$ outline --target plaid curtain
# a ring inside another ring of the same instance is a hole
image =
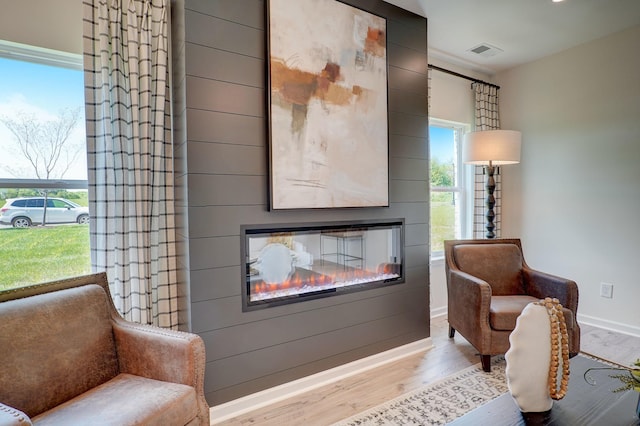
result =
[[[475,131],[495,130],[500,128],[499,113],[499,109],[498,88],[487,84],[479,83],[472,83],[471,87],[474,92],[475,106]],[[485,178],[482,166],[475,166],[474,187],[474,204],[473,237],[477,239],[485,238],[486,228],[486,201]],[[494,177],[496,184],[495,193],[494,191],[495,203],[494,209],[495,217],[494,221],[495,227],[494,232],[497,238],[499,238],[501,229],[501,178],[499,173],[495,173]]]
[[[431,89],[432,69],[428,67],[427,84],[428,82],[427,93],[427,100],[428,116],[430,116],[431,106]]]
[[[94,271],[107,271],[115,306],[127,320],[170,328],[178,328],[174,210],[173,169],[168,66],[169,0],[83,0],[83,39],[87,128],[87,148],[89,175],[90,235],[92,267]]]

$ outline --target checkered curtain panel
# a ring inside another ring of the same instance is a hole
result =
[[[116,307],[127,320],[170,328],[178,328],[174,208],[173,169],[168,68],[169,18],[168,0],[83,0],[83,29],[89,197],[92,219],[90,225],[91,258],[93,271],[107,271]]]
[[[474,92],[475,104],[475,131],[492,130],[500,129],[499,114],[499,109],[498,88],[489,84],[477,83],[472,83],[471,87]],[[485,178],[482,166],[475,166],[474,191],[474,204],[473,237],[479,239],[485,238],[486,228],[486,201]],[[494,191],[495,203],[494,209],[495,217],[494,221],[495,227],[494,232],[497,239],[500,235],[501,231],[501,176],[497,173],[494,177],[496,184],[495,193]]]
[[[428,170],[429,176],[428,192],[429,208],[429,223],[431,228],[431,220],[432,222],[431,213],[431,171],[430,167],[431,151],[430,147],[431,143],[430,138],[430,133],[428,129],[427,134],[427,153],[428,159],[427,163],[429,168]],[[428,126],[430,126],[431,108],[431,91],[432,69],[428,67],[427,72],[427,112]],[[427,243],[430,248],[432,239],[431,236],[431,231],[428,234],[428,239]]]
[[[427,102],[428,114],[430,117],[431,105],[431,89],[432,69],[428,67],[427,84],[428,82],[427,93]]]

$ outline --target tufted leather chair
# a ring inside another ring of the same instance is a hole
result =
[[[569,336],[569,350],[572,357],[580,351],[580,329],[576,319],[578,303],[578,290],[576,282],[530,269],[524,259],[520,239],[494,239],[492,240],[445,240],[445,265],[448,295],[448,309],[449,337],[453,338],[456,330],[479,351],[484,371],[490,371],[490,359],[492,355],[504,354],[509,348],[509,336],[515,327],[517,318],[527,304],[548,297],[558,298],[563,307]]]
[[[133,323],[123,319],[115,309],[110,294],[106,275],[101,273],[9,290],[0,292],[0,425],[93,425],[98,424],[133,425],[209,425],[209,408],[204,397],[204,378],[205,352],[203,340],[197,335]]]

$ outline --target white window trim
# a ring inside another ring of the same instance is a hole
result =
[[[3,40],[0,40],[0,57],[16,60],[41,64],[78,70],[83,70],[83,55],[60,51]]]

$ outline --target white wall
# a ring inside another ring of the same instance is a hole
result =
[[[471,81],[433,70],[431,74],[431,100],[430,117],[462,123],[474,123],[474,106],[473,93],[470,87]],[[447,295],[444,259],[432,259],[430,271],[430,306],[431,316],[437,316],[445,313],[447,308]],[[464,69],[460,67],[431,57],[428,63],[478,79],[489,81],[488,76]]]
[[[0,40],[3,40],[73,53],[82,54],[82,0],[0,0]]]
[[[640,26],[498,74],[497,81],[500,86],[502,127],[523,131],[522,161],[519,167],[503,168],[503,228],[505,234],[522,237],[525,256],[530,266],[575,280],[579,284],[580,296],[578,314],[581,321],[640,335],[640,275],[637,268],[640,252],[640,61]],[[600,282],[614,283],[613,300],[599,297]]]

